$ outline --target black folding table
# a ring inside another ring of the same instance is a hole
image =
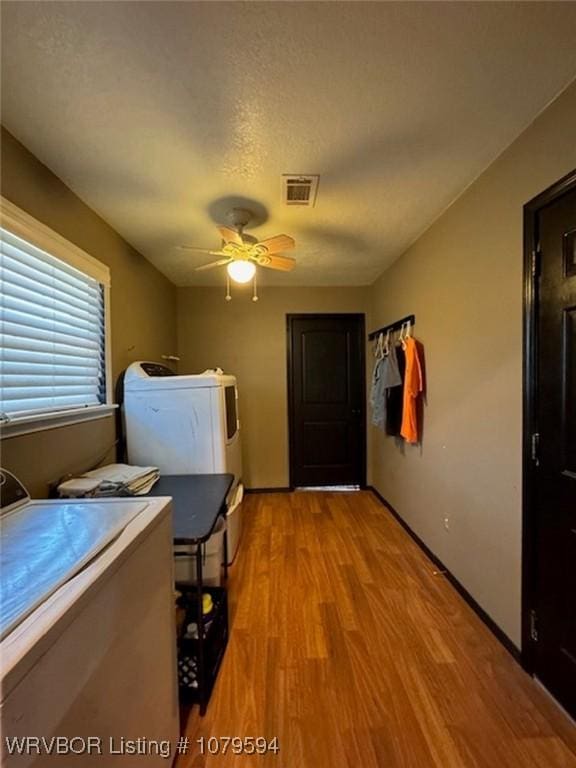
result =
[[[220,516],[226,516],[226,498],[234,479],[232,474],[201,474],[197,475],[162,475],[147,496],[171,496],[173,500],[172,506],[173,536],[174,543],[196,546],[196,572],[197,580],[195,586],[197,613],[198,642],[194,644],[194,649],[197,653],[197,677],[198,687],[195,691],[195,696],[200,706],[200,713],[204,714],[222,657],[227,639],[227,602],[224,590],[222,611],[226,611],[220,626],[223,636],[218,658],[212,661],[210,670],[206,666],[206,634],[202,602],[203,582],[202,546],[212,535]],[[224,535],[224,575],[227,576],[227,534],[225,530]]]

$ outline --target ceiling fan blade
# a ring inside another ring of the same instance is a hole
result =
[[[292,237],[282,234],[263,240],[256,244],[258,246],[264,246],[268,254],[278,253],[292,249],[295,247],[295,241]]]
[[[201,271],[210,269],[225,265],[229,263],[229,262],[233,260],[227,257],[195,268],[195,271]]]
[[[211,255],[222,256],[227,255],[223,251],[211,249],[196,247],[188,245],[179,245],[178,248],[181,249],[188,250],[201,253],[205,253]]]
[[[241,234],[235,230],[229,227],[223,226],[219,226],[218,229],[221,235],[223,240],[227,243],[231,242],[239,245],[243,245],[243,242]]]
[[[291,257],[278,255],[266,256],[266,264],[264,260],[257,262],[264,267],[284,271],[291,271],[296,265],[296,260]]]

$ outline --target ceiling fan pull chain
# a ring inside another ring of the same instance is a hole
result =
[[[259,299],[257,292],[257,270],[254,274],[253,283],[253,294],[252,301],[256,303]]]
[[[231,301],[232,297],[230,291],[230,278],[227,272],[226,273],[226,293],[225,300],[227,301]]]

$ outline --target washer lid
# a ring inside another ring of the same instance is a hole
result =
[[[236,385],[236,378],[232,375],[209,372],[199,374],[179,375],[149,375],[146,371],[146,367],[156,365],[140,361],[131,364],[125,371],[124,380],[124,392],[175,389],[208,388]]]
[[[104,548],[121,534],[126,525],[148,506],[148,502],[119,500],[109,500],[101,502],[53,501],[31,502],[2,517],[0,555],[0,580],[2,584],[2,599],[0,603],[0,639],[5,637],[35,609],[61,586],[75,575]]]

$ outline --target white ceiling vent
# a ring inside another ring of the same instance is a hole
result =
[[[284,174],[282,178],[282,186],[283,202],[289,206],[305,206],[310,207],[314,206],[316,199],[319,180],[319,175],[298,175]]]

